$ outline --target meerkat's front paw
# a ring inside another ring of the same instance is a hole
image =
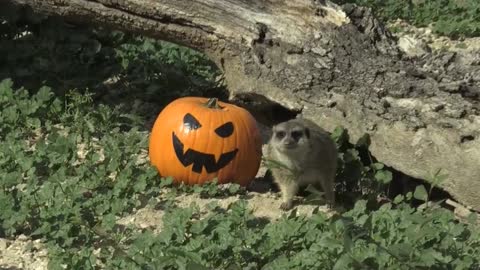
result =
[[[286,202],[282,202],[280,206],[280,209],[284,210],[284,211],[292,209],[293,205],[293,202],[292,201],[288,201]]]

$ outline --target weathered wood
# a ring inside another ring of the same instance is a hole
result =
[[[480,137],[479,94],[480,68],[472,64],[466,71],[452,72],[452,65],[463,60],[455,55],[443,55],[418,62],[404,59],[397,49],[396,44],[390,35],[366,9],[348,6],[343,9],[327,1],[303,0],[276,1],[226,0],[95,0],[9,0],[14,3],[28,5],[37,11],[64,16],[75,21],[107,25],[192,47],[209,55],[223,71],[232,99],[253,92],[272,100],[315,121],[328,130],[340,124],[347,128],[353,142],[368,132],[371,137],[371,152],[378,160],[416,178],[422,178],[440,168],[450,176],[441,186],[461,202],[480,210]],[[441,63],[435,71],[418,64]]]

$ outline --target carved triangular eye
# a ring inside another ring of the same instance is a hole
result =
[[[215,130],[216,134],[219,136],[223,138],[229,137],[233,133],[234,129],[233,123],[232,122],[228,122],[224,124],[216,129]]]
[[[183,121],[183,123],[185,128],[190,130],[194,130],[200,128],[201,126],[201,125],[197,119],[190,114],[188,113],[184,116]]]

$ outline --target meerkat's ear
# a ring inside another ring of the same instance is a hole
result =
[[[305,128],[305,134],[308,139],[310,138],[310,132],[309,128]]]

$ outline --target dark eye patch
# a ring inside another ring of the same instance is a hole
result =
[[[219,136],[223,138],[229,137],[233,133],[234,129],[233,123],[232,122],[228,122],[215,129],[215,133]]]
[[[303,136],[303,132],[299,131],[292,131],[291,134],[292,138],[296,141],[297,141]]]
[[[277,131],[275,134],[275,135],[277,139],[281,139],[285,137],[286,133],[285,131]]]
[[[191,130],[195,130],[201,127],[201,125],[197,119],[192,115],[189,113],[188,113],[184,116],[183,121],[183,123],[185,128]]]

